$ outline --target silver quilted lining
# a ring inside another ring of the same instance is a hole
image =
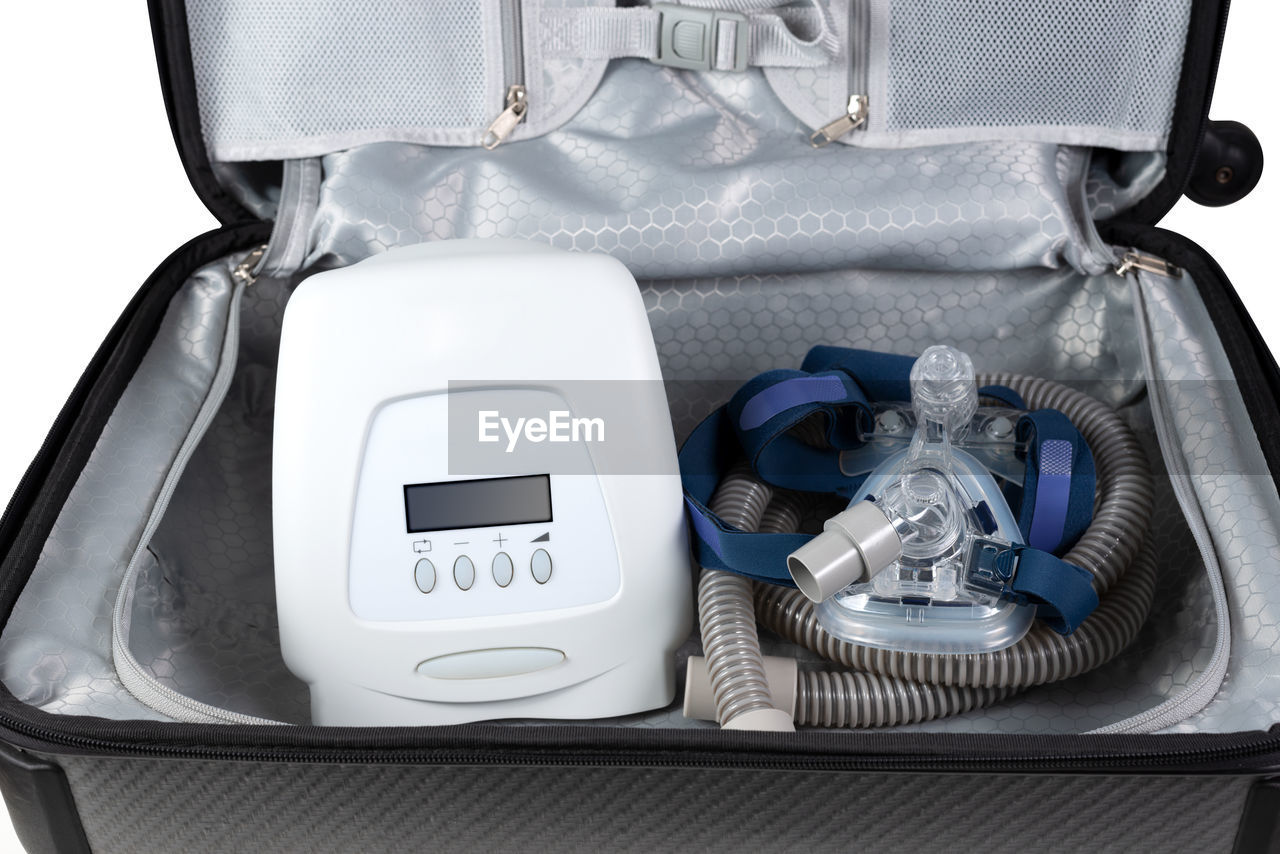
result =
[[[122,686],[111,664],[111,608],[125,569],[162,482],[201,405],[221,355],[233,261],[213,264],[196,273],[172,301],[157,337],[118,404],[60,514],[33,573],[0,638],[0,674],[11,691],[22,700],[52,713],[94,715],[115,718],[155,718],[159,716],[133,699]]]
[[[671,396],[674,423],[681,436],[743,380],[770,367],[798,364],[808,346],[818,341],[910,353],[922,340],[947,342],[971,352],[979,370],[1014,368],[1071,382],[1120,406],[1136,429],[1151,436],[1128,287],[1116,277],[1030,271],[994,274],[852,272],[644,281],[642,288]],[[234,711],[302,723],[307,720],[306,691],[280,661],[274,615],[270,528],[270,454],[274,367],[282,309],[295,281],[262,278],[243,298],[236,376],[215,420],[190,462],[148,550],[153,559],[139,578],[129,648],[161,683],[204,702]],[[164,329],[95,451],[0,642],[4,682],[17,696],[48,711],[122,718],[155,717],[130,699],[110,670],[110,608],[119,578],[172,452],[191,423],[218,354],[227,264],[200,271],[176,299]],[[921,729],[1018,733],[1083,731],[1117,722],[1169,699],[1205,669],[1217,629],[1209,592],[1193,542],[1166,480],[1158,477],[1155,524],[1163,573],[1152,617],[1133,646],[1113,663],[1081,678],[1034,690],[986,711],[928,725]],[[1261,569],[1276,548],[1274,492],[1254,476],[1246,499],[1257,511],[1231,530],[1240,510],[1228,506],[1214,518],[1240,629],[1258,640],[1239,639],[1225,695],[1184,728],[1219,731],[1263,727],[1273,721],[1280,692],[1268,691],[1268,626],[1275,626],[1280,596],[1267,596]],[[1222,358],[1188,281],[1167,287],[1170,316],[1156,321],[1159,349],[1176,371],[1176,353]],[[1191,447],[1219,468],[1205,476],[1233,478],[1230,496],[1240,496],[1241,472],[1254,471],[1256,446],[1249,430],[1232,429],[1225,453],[1221,431]],[[1222,410],[1206,411],[1191,387],[1185,403],[1187,436],[1206,417],[1244,418],[1228,372],[1213,361]],[[691,725],[675,709],[606,723],[652,727]],[[1206,462],[1191,454],[1192,471],[1204,474]]]
[[[1236,391],[1229,363],[1217,339],[1198,334],[1212,322],[1194,291],[1181,282],[1143,275],[1143,291],[1154,332],[1153,350],[1163,375],[1161,381],[1188,472],[1187,477],[1213,535],[1213,548],[1227,575],[1226,591],[1232,616],[1230,657],[1226,680],[1206,709],[1174,726],[1177,731],[1226,730],[1268,726],[1280,719],[1280,576],[1275,570],[1280,556],[1280,499],[1255,435],[1249,415]],[[1182,606],[1185,621],[1204,619],[1190,602]]]
[[[594,97],[561,130],[492,152],[392,143],[363,146],[323,157],[324,184],[310,242],[308,265],[343,266],[396,245],[464,237],[524,237],[565,248],[614,254],[639,278],[718,276],[857,268],[977,271],[1017,269],[1031,265],[1099,272],[1113,265],[1112,253],[1100,243],[1084,210],[1086,150],[1001,140],[903,151],[882,151],[835,145],[815,150],[760,73],[692,75],[639,60],[612,63]]]

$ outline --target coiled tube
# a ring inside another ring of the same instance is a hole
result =
[[[728,572],[704,568],[700,572],[697,593],[699,627],[716,707],[717,720],[723,727],[744,713],[773,709],[773,704],[758,638],[751,583],[747,578]],[[710,509],[735,528],[749,532],[758,530],[773,492],[771,488],[753,476],[746,466],[732,470],[719,485],[712,498]]]
[[[1017,390],[1031,409],[1054,408],[1068,416],[1089,442],[1097,467],[1098,492],[1093,523],[1064,559],[1090,571],[1101,600],[1098,608],[1069,636],[1060,635],[1038,622],[1019,643],[998,652],[962,655],[938,655],[896,652],[847,643],[827,633],[818,622],[811,603],[799,591],[765,584],[754,584],[755,613],[762,626],[854,671],[801,671],[796,682],[795,720],[804,725],[857,727],[901,725],[964,712],[998,701],[1020,689],[1076,676],[1104,664],[1131,643],[1148,615],[1154,593],[1156,566],[1145,537],[1154,497],[1149,470],[1139,441],[1115,411],[1087,395],[1051,381],[1008,374],[979,376],[979,385],[1000,384]],[[740,469],[726,478],[722,518],[737,518],[729,502],[750,496],[749,522],[768,518],[772,530],[795,530],[803,514],[795,496],[784,493],[762,499],[768,487]],[[752,632],[755,649],[737,651],[744,661],[754,652],[759,663],[751,669],[763,681],[764,668],[756,634]],[[735,682],[734,666],[726,666],[720,677],[727,685]]]
[[[824,727],[875,727],[911,724],[970,711],[997,702],[1014,691],[1008,688],[970,688],[958,686],[940,686],[855,671],[801,671],[798,675],[796,690],[795,720],[797,724]]]

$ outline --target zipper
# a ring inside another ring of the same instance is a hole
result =
[[[501,0],[500,17],[503,36],[503,66],[508,85],[505,95],[504,109],[488,127],[480,144],[487,150],[492,150],[502,143],[526,117],[528,108],[527,92],[525,84],[526,73],[523,46],[524,37],[522,0]]]
[[[866,95],[850,95],[845,114],[840,116],[813,132],[809,138],[810,145],[814,148],[822,148],[850,132],[865,125],[870,104]]]
[[[1123,277],[1134,271],[1140,271],[1167,278],[1181,278],[1183,274],[1180,268],[1160,258],[1140,252],[1135,249],[1130,249],[1122,255],[1115,269],[1116,274]]]
[[[1174,429],[1157,369],[1146,297],[1139,271],[1168,278],[1181,277],[1181,271],[1160,259],[1131,250],[1122,260],[1121,267],[1131,263],[1132,275],[1125,275],[1130,290],[1143,368],[1147,376],[1147,390],[1157,442],[1169,476],[1168,482],[1199,552],[1205,578],[1212,596],[1216,631],[1211,659],[1199,674],[1175,694],[1157,705],[1125,719],[1092,731],[1100,734],[1152,732],[1175,725],[1206,708],[1220,690],[1227,675],[1231,641],[1231,618],[1221,565],[1218,560],[1213,541],[1180,446],[1174,436]],[[1177,273],[1155,273],[1151,268],[1172,270]]]
[[[268,250],[268,244],[262,244],[249,252],[233,270],[231,274],[236,284],[246,288],[251,286],[256,282],[258,274],[257,270]]]
[[[506,107],[487,129],[481,144],[487,150],[493,150],[504,141],[525,118],[528,108],[526,91],[524,86],[520,84],[514,84],[508,88],[506,95]]]
[[[36,483],[37,476],[43,479],[48,477],[47,466],[54,456],[54,450],[62,451],[62,445],[53,438],[68,432],[80,413],[81,408],[92,395],[91,376],[95,382],[100,378],[96,372],[105,368],[111,358],[108,344],[123,335],[129,319],[136,314],[143,300],[144,285],[125,308],[123,313],[110,330],[56,416],[48,434],[42,442],[31,462],[21,476],[8,503],[0,513],[0,532],[4,531],[10,522],[19,512],[18,508],[24,504],[23,497],[37,492]],[[247,231],[261,231],[260,223],[237,227],[227,226],[220,230],[196,238],[176,250],[164,264],[169,264],[184,253],[193,252],[197,246],[210,238],[223,238]],[[155,276],[164,268],[163,264],[144,284],[151,284]],[[214,254],[227,254],[222,249],[215,249]],[[196,267],[207,261],[201,260]]]
[[[870,42],[870,0],[850,0],[848,39],[850,54],[848,66],[847,91],[852,93],[848,99],[845,113],[815,131],[809,138],[812,147],[821,148],[857,129],[865,127],[869,114],[869,94],[856,94],[869,92],[869,58],[868,53]]]

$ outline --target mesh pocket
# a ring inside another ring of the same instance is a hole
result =
[[[1104,145],[1124,149],[1163,148],[1176,98],[1191,0],[967,0],[913,0],[889,3],[883,115],[878,129],[893,135],[933,130],[932,142],[947,141],[949,129],[970,129],[953,137],[1022,130],[1021,136],[1074,144]]]
[[[501,29],[492,0],[454,0],[448,3],[373,2],[355,3],[332,0],[189,0],[187,7],[193,60],[205,136],[216,159],[233,160],[306,156],[341,146],[386,138],[388,130],[433,129],[445,144],[473,143],[502,104]]]

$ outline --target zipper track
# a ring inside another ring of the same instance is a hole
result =
[[[1243,773],[1273,773],[1280,765],[1280,736],[1273,735],[1247,743],[1227,746],[1109,754],[1102,752],[1082,753],[1069,756],[1037,752],[1011,757],[909,754],[821,754],[776,752],[776,739],[768,739],[775,751],[701,750],[682,747],[637,749],[624,753],[618,749],[497,745],[491,748],[373,747],[367,749],[286,747],[267,749],[217,744],[186,746],[167,744],[123,745],[117,741],[49,732],[16,721],[12,729],[38,740],[32,751],[50,753],[48,745],[71,748],[93,755],[126,757],[322,764],[504,765],[650,767],[708,767],[738,769],[862,771],[1037,772],[1101,772],[1212,773],[1218,766],[1269,754],[1276,757],[1271,767],[1255,769],[1226,768]],[[203,725],[222,732],[232,728],[224,725]]]
[[[500,25],[502,40],[503,64],[503,75],[506,83],[503,109],[490,124],[481,139],[480,144],[485,150],[492,150],[503,143],[527,117],[528,103],[525,81],[526,73],[523,41],[524,41],[522,0],[500,0]]]
[[[847,95],[863,95],[870,98],[869,85],[870,11],[871,0],[850,0],[849,36],[848,40],[850,57]],[[865,129],[867,125],[865,121],[861,127]]]
[[[522,0],[501,0],[501,25],[503,33],[503,72],[507,88],[518,85],[525,85],[526,79],[523,39],[523,17]]]
[[[238,358],[241,301],[245,290],[254,283],[253,269],[268,249],[265,245],[249,253],[229,274],[232,293],[227,309],[226,322],[218,365],[210,387],[166,476],[119,586],[112,615],[112,661],[120,681],[133,697],[146,706],[180,721],[208,723],[277,724],[274,720],[234,712],[195,700],[166,685],[147,672],[134,656],[128,644],[138,573],[156,529],[166,514],[174,492],[192,456],[221,407],[233,379]]]
[[[1209,662],[1191,681],[1175,694],[1151,708],[1111,725],[1100,728],[1097,732],[1152,732],[1178,723],[1203,710],[1222,687],[1229,664],[1231,616],[1223,580],[1223,572],[1216,555],[1210,531],[1188,473],[1182,449],[1172,435],[1175,429],[1168,411],[1155,361],[1155,346],[1152,340],[1147,295],[1143,288],[1143,275],[1158,275],[1171,279],[1171,272],[1151,274],[1139,259],[1133,272],[1127,274],[1142,361],[1148,380],[1148,397],[1158,445],[1167,468],[1171,488],[1198,549],[1213,601],[1216,629],[1213,652]]]

